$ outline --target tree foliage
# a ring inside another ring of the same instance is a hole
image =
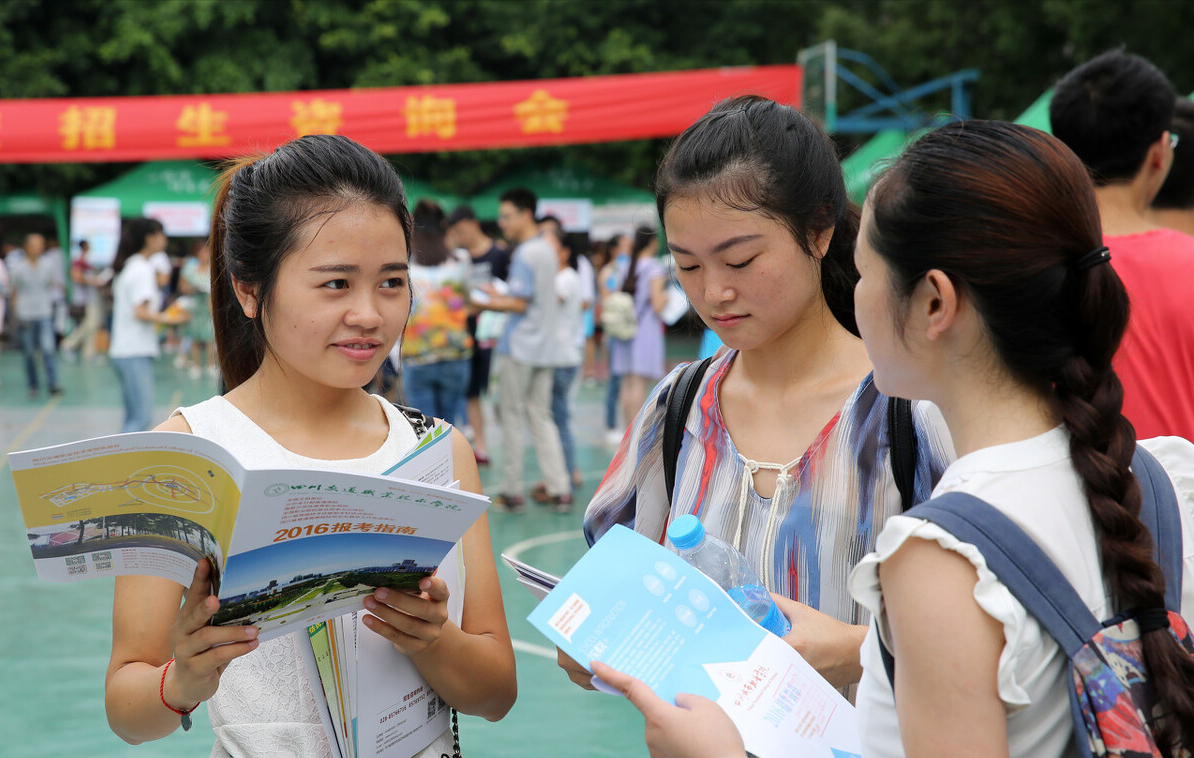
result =
[[[4,98],[270,91],[491,81],[793,62],[800,48],[828,39],[870,55],[906,87],[967,67],[982,70],[973,101],[975,116],[1012,119],[1070,67],[1110,47],[1124,45],[1161,65],[1183,93],[1194,87],[1194,49],[1182,37],[1194,24],[1194,4],[1164,0],[53,0],[5,0],[0,6],[0,79]],[[650,140],[571,147],[394,156],[400,168],[451,191],[467,195],[523,161],[575,163],[640,187],[648,183],[665,142]],[[119,163],[0,167],[0,191],[34,189],[64,197],[128,170]],[[865,103],[860,96],[843,90],[842,108]],[[929,110],[948,107],[945,96],[924,105]]]

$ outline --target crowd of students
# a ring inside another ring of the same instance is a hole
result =
[[[655,345],[627,346],[618,360],[645,393],[584,519],[590,542],[619,522],[662,542],[668,521],[689,513],[744,552],[793,624],[786,640],[830,681],[856,697],[865,756],[1067,756],[1081,751],[1069,709],[1066,653],[991,569],[980,549],[906,507],[951,492],[980,498],[1016,523],[1055,563],[1091,614],[1137,624],[1143,652],[1140,666],[1161,709],[1150,715],[1151,751],[1170,758],[1194,746],[1194,656],[1179,626],[1194,620],[1194,297],[1194,238],[1159,227],[1148,209],[1183,143],[1174,126],[1175,93],[1159,70],[1118,50],[1081,66],[1057,84],[1051,115],[1055,136],[998,121],[953,122],[918,139],[874,184],[860,212],[849,203],[833,144],[822,130],[793,108],[751,95],[721,102],[673,141],[654,182],[668,248],[691,306],[727,346],[707,365],[684,423],[670,492],[664,478],[665,409],[683,366],[646,391],[656,371]],[[405,332],[413,303],[437,286],[430,269],[468,263],[447,244],[420,241],[444,225],[425,208],[409,215],[400,182],[389,163],[342,136],[308,136],[233,166],[221,179],[211,244],[215,342],[229,393],[177,412],[161,428],[213,437],[253,465],[328,466],[377,472],[415,443],[411,413],[363,391]],[[328,747],[292,641],[257,643],[253,627],[211,627],[210,566],[201,561],[190,589],[145,576],[118,578],[107,699],[111,727],[131,743],[159,738],[179,727],[179,714],[208,700],[220,755],[322,755]],[[504,451],[520,451],[525,418],[544,473],[543,496],[559,508],[570,505],[571,488],[550,406],[558,370],[576,366],[555,353],[556,326],[583,322],[558,229],[537,223],[534,196],[518,189],[502,196],[499,225],[514,247],[505,286],[476,283],[478,310],[508,314],[496,348]],[[462,541],[464,572],[424,581],[419,595],[379,590],[365,599],[369,628],[391,641],[447,703],[464,713],[500,719],[516,699],[514,661],[484,517]],[[716,705],[689,695],[664,703],[640,683],[599,663],[561,657],[561,666],[584,687],[596,672],[646,714],[646,743],[655,756],[742,756],[742,738]],[[1177,495],[1182,551],[1180,604],[1165,615],[1165,578],[1155,561],[1133,460],[1140,439]],[[646,244],[632,246],[621,283],[638,308],[658,314],[660,274]],[[474,452],[458,431],[454,436],[456,474],[465,490],[480,491]],[[510,510],[520,506],[521,455],[508,456],[497,504]],[[490,254],[485,239],[450,233],[473,259]],[[419,755],[451,753],[446,733]],[[462,617],[447,612],[451,597],[464,600]]]

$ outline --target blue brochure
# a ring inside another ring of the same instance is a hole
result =
[[[595,659],[640,679],[670,703],[681,692],[696,693],[717,702],[737,725],[749,752],[761,757],[800,756],[848,757],[860,753],[854,708],[787,643],[758,626],[718,586],[677,555],[625,527],[615,526],[574,566],[527,619],[565,653],[587,667]]]

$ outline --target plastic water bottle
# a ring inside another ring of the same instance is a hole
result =
[[[667,534],[680,556],[724,589],[731,598],[761,627],[783,638],[790,630],[790,624],[747,561],[733,546],[714,536],[708,535],[699,519],[693,515],[684,515],[670,524]]]

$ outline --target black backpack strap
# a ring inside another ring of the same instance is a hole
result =
[[[702,378],[713,361],[712,355],[699,362],[695,361],[690,363],[681,370],[668,397],[663,430],[662,451],[666,492],[670,505],[675,484],[675,479],[678,457],[685,424],[689,411],[695,399]]]
[[[1140,487],[1142,498],[1139,518],[1153,536],[1153,552],[1154,560],[1162,570],[1166,579],[1165,605],[1168,610],[1180,613],[1183,573],[1182,569],[1183,551],[1180,513],[1175,490],[1167,473],[1154,456],[1138,444],[1133,458],[1132,469]]]
[[[426,433],[435,427],[435,422],[433,418],[414,408],[394,403],[395,407],[401,412],[411,425],[417,439],[421,439]]]
[[[907,511],[915,505],[915,478],[917,463],[917,436],[913,421],[911,401],[903,398],[888,398],[887,409],[887,424],[890,460],[895,483],[901,498],[902,510]]]

